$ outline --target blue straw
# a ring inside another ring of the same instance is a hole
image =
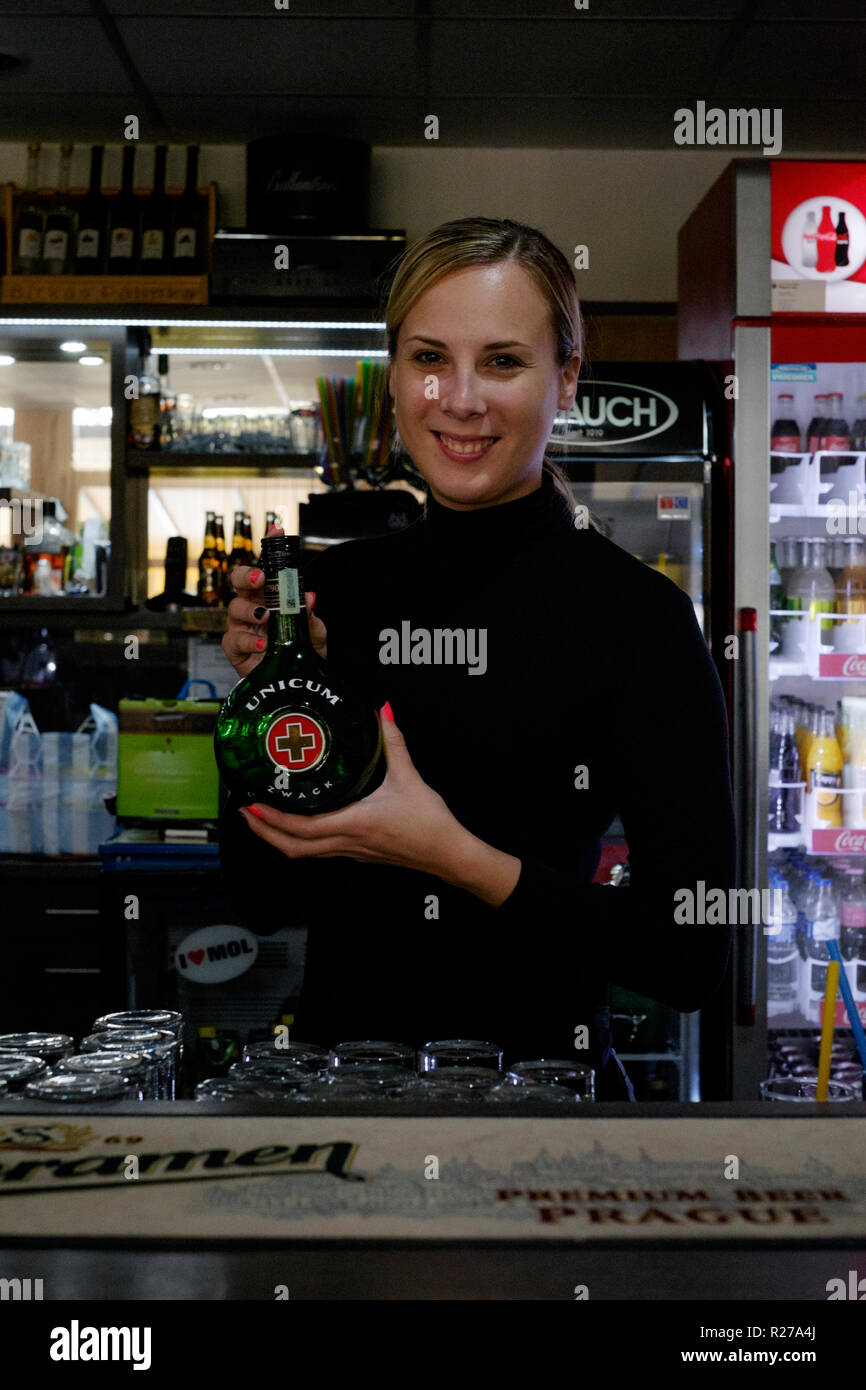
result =
[[[838,943],[835,939],[830,939],[826,943],[830,957],[840,964],[839,983],[857,1049],[865,1072],[866,1072],[866,1037],[845,971]]]

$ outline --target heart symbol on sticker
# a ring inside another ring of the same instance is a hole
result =
[[[205,955],[205,949],[198,949],[200,950],[189,951],[188,954],[189,959],[195,964],[199,965],[203,962]]]

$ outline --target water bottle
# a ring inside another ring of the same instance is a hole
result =
[[[767,935],[767,983],[768,1017],[794,1013],[798,1002],[798,976],[799,954],[796,941],[797,911],[791,899],[788,884],[782,874],[772,874],[769,879],[771,895],[771,912]]]
[[[826,986],[827,967],[830,957],[826,944],[829,939],[839,939],[840,925],[839,914],[830,879],[821,877],[817,882],[817,889],[811,897],[807,915],[807,929],[805,941],[806,957],[801,998],[801,1009],[809,1024],[820,1024],[823,998]]]
[[[866,1001],[866,887],[862,871],[855,868],[850,871],[840,904],[840,949],[846,974],[855,1002]]]

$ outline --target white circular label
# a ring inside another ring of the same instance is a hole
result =
[[[174,965],[180,975],[201,984],[218,983],[241,975],[252,966],[258,956],[259,946],[257,936],[242,927],[228,924],[214,924],[197,929],[182,941],[175,952]]]

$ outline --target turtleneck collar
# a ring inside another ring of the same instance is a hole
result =
[[[437,502],[428,489],[424,517],[424,522],[429,538],[438,544],[459,547],[466,553],[493,550],[541,540],[555,532],[573,528],[574,509],[558,491],[550,474],[544,471],[540,488],[518,499],[487,507],[459,510],[446,507]]]

